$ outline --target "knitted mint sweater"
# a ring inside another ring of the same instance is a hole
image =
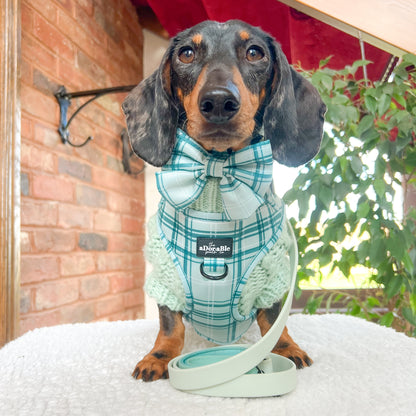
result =
[[[290,263],[287,253],[290,246],[293,242],[288,231],[288,226],[285,221],[279,240],[255,267],[249,277],[243,289],[239,303],[238,310],[241,315],[248,315],[253,308],[269,308],[276,302],[282,299],[289,287],[290,273]],[[156,216],[152,216],[148,224],[148,230],[149,238],[145,248],[146,259],[152,264],[153,269],[146,280],[145,289],[149,296],[155,298],[158,304],[167,306],[174,311],[183,311],[186,305],[185,292],[180,277],[172,259],[166,249],[159,235]],[[222,212],[222,206],[219,188],[219,178],[209,178],[205,187],[198,200],[189,207],[195,210],[206,212]]]

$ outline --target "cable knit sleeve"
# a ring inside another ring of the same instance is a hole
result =
[[[175,266],[158,233],[156,215],[149,220],[148,227],[148,232],[149,238],[145,247],[145,255],[147,260],[152,264],[153,268],[152,272],[146,277],[145,289],[148,295],[156,300],[158,304],[166,306],[173,311],[184,311],[186,302],[185,297],[185,292],[179,275]]]

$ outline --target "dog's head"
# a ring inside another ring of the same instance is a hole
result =
[[[315,88],[305,79],[290,67],[278,43],[264,31],[240,21],[235,20],[224,23],[206,21],[180,33],[172,39],[158,70],[138,85],[128,96],[123,104],[130,140],[135,153],[150,164],[157,166],[163,166],[170,158],[176,139],[176,131],[179,126],[208,151],[238,150],[247,145],[257,136],[263,126],[265,139],[270,140],[274,158],[279,162],[288,166],[297,166],[305,163],[316,155],[320,145],[326,108]]]

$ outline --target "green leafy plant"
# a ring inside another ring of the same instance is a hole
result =
[[[375,288],[376,296],[362,297],[359,292],[346,294],[341,291],[333,290],[325,297],[319,293],[309,299],[306,310],[312,313],[325,302],[328,307],[335,302],[342,303],[347,313],[391,326],[416,337],[416,264],[415,209],[407,207],[405,211],[400,201],[400,193],[407,194],[416,181],[416,55],[405,55],[388,82],[369,82],[357,76],[361,67],[370,62],[358,61],[342,70],[333,70],[328,67],[330,57],[321,63],[317,71],[303,71],[305,76],[316,86],[328,108],[326,116],[327,123],[320,152],[315,159],[305,166],[284,198],[287,204],[298,204],[299,219],[292,222],[298,239],[300,257],[299,281],[322,275],[324,267],[329,273],[340,272],[346,279],[353,280],[358,266],[365,270],[369,285]]]

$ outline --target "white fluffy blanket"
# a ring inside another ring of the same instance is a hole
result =
[[[8,344],[0,350],[0,414],[5,416],[22,415],[121,415],[182,416],[186,415],[251,416],[284,415],[288,416],[397,415],[416,415],[416,340],[382,327],[358,319],[340,315],[311,316],[293,315],[288,320],[289,330],[295,339],[314,359],[314,366],[298,371],[298,385],[295,391],[285,396],[259,399],[214,398],[193,395],[174,390],[167,380],[148,383],[134,380],[130,375],[137,361],[151,348],[158,329],[158,322],[144,320],[121,322],[66,325],[35,330]],[[188,327],[186,337],[187,351],[209,346]],[[259,338],[258,328],[254,325],[242,341],[252,342]]]

